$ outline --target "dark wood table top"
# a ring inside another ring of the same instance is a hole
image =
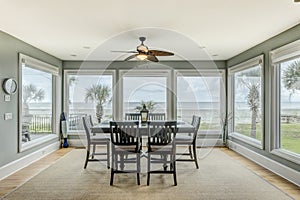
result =
[[[110,126],[109,122],[105,122],[103,123],[97,124],[92,127],[91,130],[92,133],[110,133]],[[178,121],[177,123],[177,127],[178,129],[177,133],[193,133],[195,128],[190,124],[182,121]],[[148,125],[146,124],[141,124],[140,122],[139,127],[141,132],[145,132],[143,130],[147,131]]]

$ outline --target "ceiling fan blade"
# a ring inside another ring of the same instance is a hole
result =
[[[111,51],[111,52],[124,53],[139,53],[136,51]]]
[[[126,58],[125,61],[128,61],[136,57],[138,54],[133,54],[135,55],[132,55]]]
[[[173,56],[174,54],[175,53],[165,51],[153,50],[149,50],[150,54],[151,54],[155,56]]]
[[[153,55],[147,55],[147,60],[154,62],[158,62],[158,59]]]

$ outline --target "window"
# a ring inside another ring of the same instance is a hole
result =
[[[56,106],[56,78],[58,75],[58,68],[45,63],[30,57],[20,54],[20,80],[21,85],[20,90],[20,126],[19,149],[20,151],[40,143],[57,136],[56,121],[56,115],[57,111]]]
[[[271,148],[272,152],[289,159],[295,160],[300,163],[300,92],[300,40],[287,45],[270,52],[272,63],[272,83],[273,100],[272,104],[274,107],[272,114],[273,118],[272,123],[272,141],[273,143]]]
[[[220,134],[222,129],[221,126],[221,118],[225,111],[223,99],[224,99],[224,82],[223,78],[224,72],[217,71],[215,72],[196,72],[182,71],[177,73],[177,120],[181,120],[183,121],[190,122],[193,115],[201,116],[201,124],[200,129],[202,133],[204,132],[210,134]]]
[[[67,117],[69,123],[68,124],[69,131],[72,132],[80,130],[80,131],[84,130],[82,123],[82,117],[86,115],[91,115],[93,122],[98,123],[112,120],[113,118],[112,96],[113,88],[113,72],[109,71],[66,71],[65,79],[66,91],[66,99],[69,99],[65,103],[65,107],[68,114]]]
[[[231,136],[237,138],[260,148],[262,148],[263,142],[263,101],[263,78],[263,56],[259,56],[233,67],[229,69],[229,75],[230,101],[229,108],[229,121],[231,121]]]
[[[134,71],[130,72],[123,72],[122,82],[123,88],[122,86],[123,92],[123,116],[120,116],[120,118],[124,118],[125,113],[130,113],[139,112],[142,106],[142,104],[146,104],[147,108],[149,112],[158,113],[167,113],[167,77],[167,73],[163,72],[160,73],[151,71],[147,72]]]

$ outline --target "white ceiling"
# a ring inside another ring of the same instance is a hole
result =
[[[12,35],[42,50],[63,60],[122,60],[131,54],[112,53],[111,50],[134,50],[139,43],[138,36],[147,36],[146,44],[149,48],[172,51],[177,56],[171,57],[159,57],[160,60],[177,60],[181,59],[194,60],[206,60],[211,58],[215,60],[226,60],[292,27],[300,22],[300,3],[294,3],[294,0],[189,0],[182,1],[176,0],[153,0],[149,1],[133,0],[30,0],[24,1],[18,0],[0,0],[0,30]]]

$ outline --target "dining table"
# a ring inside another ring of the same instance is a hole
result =
[[[104,122],[97,124],[92,127],[91,128],[91,132],[92,134],[103,133],[110,133],[110,125],[109,121],[104,121]],[[177,133],[185,133],[190,134],[188,133],[193,133],[195,129],[191,124],[183,121],[177,121]],[[141,136],[148,136],[148,124],[146,123],[141,123],[140,121],[138,128],[139,128],[139,132]],[[169,120],[159,120],[160,122],[163,121],[171,121]]]
[[[97,124],[92,127],[91,128],[91,133],[95,135],[98,134],[104,134],[107,136],[105,137],[110,137],[110,122],[108,121],[104,121],[104,122]],[[196,128],[189,123],[182,121],[177,121],[177,134],[189,134],[194,133],[195,129]],[[139,126],[138,124],[139,132],[140,137],[141,135],[142,142],[142,147],[146,145],[144,144],[146,137],[148,137],[148,129],[149,131],[148,123],[141,123],[139,120]],[[148,158],[148,154],[147,150],[141,149],[140,156],[141,157]],[[161,122],[164,121],[166,122],[171,120],[156,120]],[[130,120],[125,120],[128,121]]]

